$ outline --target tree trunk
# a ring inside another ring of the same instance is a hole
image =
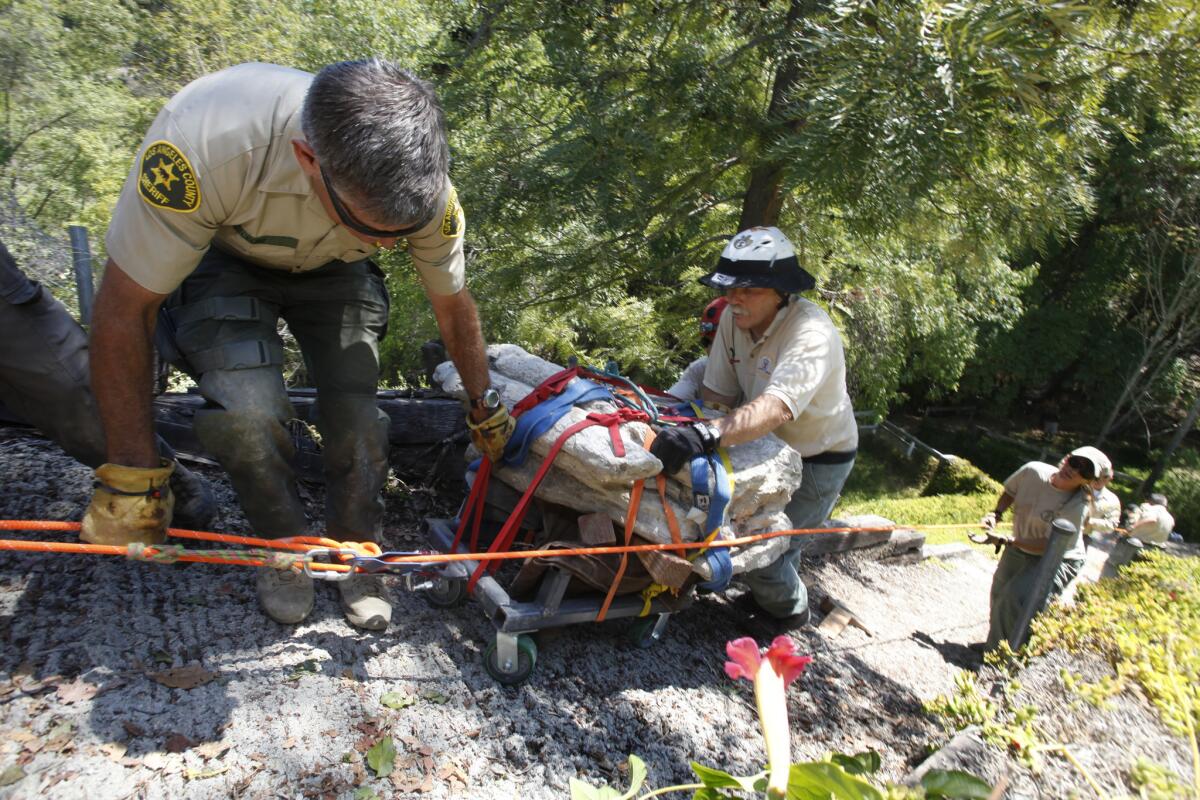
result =
[[[765,123],[759,134],[758,149],[760,154],[769,148],[778,125],[782,124],[786,130],[795,131],[802,127],[804,120],[789,118],[786,112],[789,94],[798,77],[800,65],[797,56],[790,50],[790,39],[800,20],[808,16],[824,6],[822,0],[792,0],[784,24],[784,32],[781,38],[787,48],[777,67]],[[738,231],[757,226],[773,226],[777,224],[783,201],[782,181],[785,165],[782,161],[761,160],[753,167],[743,204]]]
[[[1180,426],[1147,477],[1140,486],[1138,491],[1139,497],[1143,498],[1153,491],[1156,483],[1163,475],[1174,453],[1182,443],[1187,434],[1193,429],[1200,414],[1200,392],[1196,397],[1186,419]]]

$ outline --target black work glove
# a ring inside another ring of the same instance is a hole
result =
[[[710,424],[700,421],[695,423],[664,429],[658,433],[651,445],[649,452],[663,462],[663,474],[673,474],[695,457],[715,452],[719,445],[720,431]]]

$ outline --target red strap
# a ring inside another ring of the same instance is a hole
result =
[[[551,397],[562,393],[568,383],[579,374],[578,367],[563,370],[551,376],[536,387],[525,397],[514,406],[511,414],[514,418]]]
[[[537,472],[488,550],[489,553],[508,550],[532,501],[534,493],[549,470],[555,458],[567,440],[577,432],[598,423],[589,417],[567,428],[556,440]],[[472,591],[486,568],[496,569],[499,562],[494,560],[487,564],[483,563],[478,565],[468,582],[468,590]]]
[[[476,548],[480,521],[483,513],[483,502],[490,476],[491,463],[489,458],[484,457],[479,468],[461,515],[458,528],[449,552],[457,552],[459,546],[469,521],[475,516],[470,543],[470,552],[477,552]]]

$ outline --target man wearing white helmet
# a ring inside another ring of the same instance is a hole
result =
[[[843,340],[831,319],[819,306],[795,295],[814,288],[816,279],[799,265],[793,246],[777,227],[755,227],[737,234],[724,249],[716,269],[699,280],[704,284],[723,291],[730,302],[720,321],[703,382],[702,399],[735,408],[723,418],[665,430],[655,440],[650,451],[664,462],[664,472],[674,473],[696,455],[713,452],[718,446],[740,444],[774,432],[802,455],[804,463],[802,483],[785,509],[794,529],[815,528],[827,519],[853,466],[859,440],[847,387]],[[789,550],[771,565],[743,576],[757,605],[789,626],[808,622],[808,594],[798,572],[803,537],[793,537]]]

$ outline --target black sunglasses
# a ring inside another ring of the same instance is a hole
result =
[[[349,212],[336,192],[322,166],[318,166],[332,206],[339,217],[342,224],[357,232],[380,239],[387,239],[402,238],[418,231],[427,224],[429,217],[417,224],[406,228],[394,230],[385,230],[373,228],[360,222]]]
[[[1096,476],[1093,472],[1093,464],[1088,460],[1078,456],[1070,456],[1067,461],[1068,465],[1076,472],[1084,478],[1088,480],[1094,480]]]

